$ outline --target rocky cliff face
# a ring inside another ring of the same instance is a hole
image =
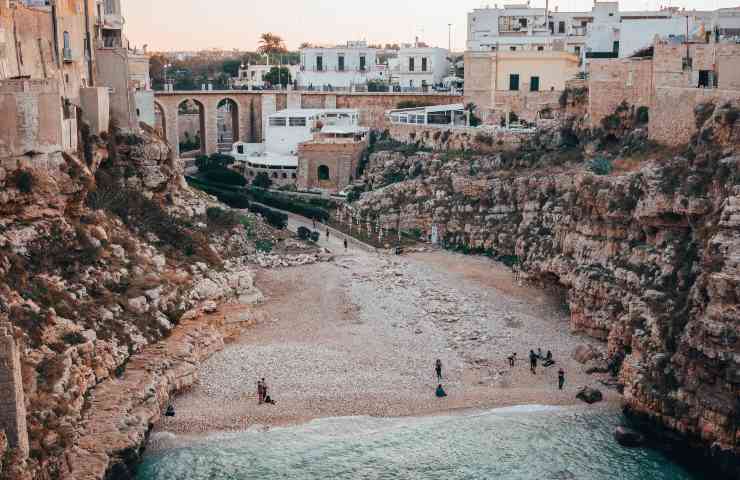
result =
[[[134,435],[132,425],[122,424],[140,413],[148,400],[147,391],[119,392],[132,395],[114,429],[110,436],[90,442],[90,431],[103,431],[96,428],[100,403],[96,402],[110,384],[123,382],[131,360],[150,345],[166,338],[187,312],[213,301],[241,298],[246,302],[260,299],[251,271],[245,264],[228,259],[248,247],[244,223],[264,229],[256,218],[224,215],[214,220],[204,214],[212,201],[189,190],[171,159],[168,145],[154,134],[145,131],[136,135],[114,135],[107,139],[86,138],[81,158],[63,154],[0,168],[0,324],[9,322],[20,349],[31,453],[25,465],[14,465],[10,478],[77,478],[72,458],[92,458],[105,469],[116,462],[116,454],[105,441],[117,438],[116,446],[134,447],[137,438],[145,438],[148,424]],[[156,392],[169,393],[180,386],[166,369],[151,369]],[[200,350],[208,351],[207,342],[186,343],[187,354],[197,358]],[[182,370],[185,366],[166,358],[164,364]],[[133,365],[146,366],[142,359]]]
[[[679,445],[694,447],[713,459],[711,463],[738,479],[740,470],[740,264],[740,129],[719,109],[702,120],[703,130],[687,151],[671,152],[649,146],[633,148],[645,136],[638,131],[626,134],[627,142],[606,151],[603,136],[574,151],[567,146],[569,133],[551,135],[539,155],[533,150],[491,155],[374,153],[366,179],[374,188],[354,206],[361,216],[396,224],[396,211],[401,211],[403,229],[418,229],[428,236],[434,227],[450,248],[488,254],[518,265],[530,278],[567,289],[572,329],[606,341],[611,363],[623,386],[626,409],[648,426],[674,433]],[[614,161],[615,172],[599,176],[574,159],[602,154]]]

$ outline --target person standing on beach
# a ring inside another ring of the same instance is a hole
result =
[[[258,404],[262,404],[264,399],[264,393],[263,384],[262,380],[258,380],[257,384],[257,388]]]
[[[344,246],[345,252],[348,248],[348,242],[346,238],[344,240]]]
[[[530,350],[530,356],[529,354],[530,360],[530,369],[533,374],[536,374],[537,360],[537,354],[532,350]]]
[[[565,373],[563,369],[561,368],[558,373],[558,386],[559,390],[562,390],[564,386],[565,380]]]
[[[438,381],[442,379],[442,363],[440,359],[437,359],[435,363],[435,369]]]
[[[514,367],[516,362],[517,356],[516,352],[515,352],[510,356],[508,358],[509,366],[512,367]]]
[[[264,403],[266,398],[268,397],[268,386],[267,386],[265,378],[263,378],[261,379],[262,387],[262,403]]]

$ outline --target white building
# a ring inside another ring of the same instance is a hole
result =
[[[400,85],[404,89],[414,90],[441,84],[450,71],[449,53],[447,49],[420,46],[416,45],[403,45],[399,52],[397,65],[398,71],[392,71],[393,79],[392,83]]]
[[[298,75],[298,84],[300,88],[330,89],[350,89],[355,86],[364,86],[371,80],[387,81],[387,70],[385,66],[377,65],[377,57],[378,49],[368,47],[367,42],[347,42],[346,46],[331,47],[325,48],[317,47],[305,48],[301,50],[301,58],[300,71]]]
[[[515,50],[551,50],[572,52],[578,55],[587,62],[587,58],[608,58],[627,57],[651,44],[655,36],[686,36],[688,23],[689,34],[718,31],[726,36],[734,31],[740,36],[740,9],[724,9],[713,12],[703,11],[684,11],[675,7],[652,11],[620,11],[618,2],[600,2],[596,1],[590,11],[580,12],[559,12],[557,7],[552,11],[547,11],[543,8],[532,8],[529,3],[476,9],[468,14],[468,51]]]
[[[299,160],[297,154],[299,144],[313,140],[316,133],[321,133],[329,135],[337,133],[339,126],[342,133],[368,130],[359,126],[360,112],[354,109],[287,109],[269,115],[265,129],[265,141],[261,144],[251,144],[243,142],[234,143],[230,155],[234,157],[239,168],[247,178],[253,178],[259,173],[267,173],[273,181],[279,185],[295,183]]]
[[[296,80],[299,70],[299,66],[295,65],[273,65],[268,63],[264,65],[241,65],[237,77],[232,78],[232,87],[239,89],[263,89],[272,86],[267,83],[265,78],[273,68],[287,69],[290,75],[291,84]]]

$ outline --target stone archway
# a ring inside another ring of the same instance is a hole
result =
[[[219,152],[226,152],[231,151],[233,143],[240,141],[239,103],[231,98],[224,98],[218,102],[216,110],[217,142],[217,147]]]
[[[163,105],[156,101],[154,103],[154,109],[155,123],[154,128],[158,135],[164,139],[167,139],[167,116],[166,111]]]
[[[180,102],[177,107],[177,121],[176,132],[178,157],[183,158],[193,157],[207,154],[206,138],[205,117],[206,114],[204,104],[195,99],[189,98]]]
[[[317,170],[317,177],[319,182],[331,181],[330,171],[329,167],[325,165],[320,165]]]

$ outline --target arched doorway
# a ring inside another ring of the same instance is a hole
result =
[[[180,158],[190,158],[206,154],[205,129],[205,115],[204,106],[196,100],[189,99],[179,103],[177,118],[178,150]]]
[[[238,104],[233,100],[229,98],[225,98],[218,103],[217,108],[217,146],[219,152],[227,152],[231,151],[233,143],[239,141],[239,115]]]
[[[167,139],[167,134],[166,115],[163,107],[159,102],[154,102],[154,107],[155,123],[154,128],[158,135],[163,139]]]

